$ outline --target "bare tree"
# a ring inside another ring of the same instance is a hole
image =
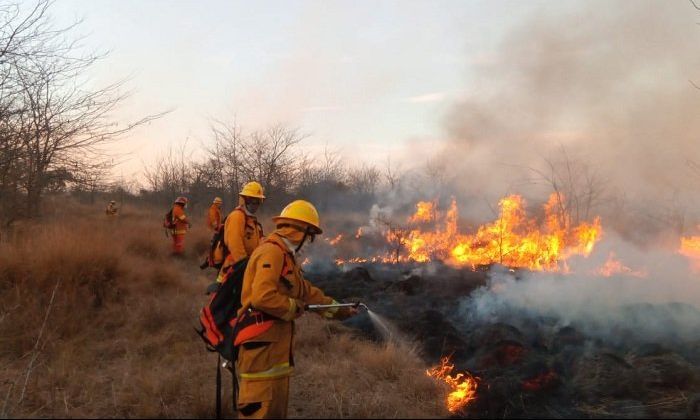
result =
[[[163,155],[159,156],[151,166],[144,168],[144,177],[150,190],[164,195],[165,199],[170,200],[177,195],[186,194],[190,189],[190,185],[194,182],[195,170],[190,160],[186,142],[184,142],[176,148],[171,145]]]
[[[392,164],[390,155],[385,162],[384,171],[384,178],[386,181],[390,191],[396,191],[400,190],[400,184],[402,179],[403,173],[400,164]]]
[[[605,179],[590,166],[584,162],[573,160],[562,145],[559,158],[544,158],[545,169],[529,167],[529,169],[535,176],[528,181],[535,184],[543,184],[549,186],[556,197],[556,205],[557,215],[562,226],[572,222],[575,226],[585,220],[589,220],[592,216],[592,211],[605,199],[606,186]]]
[[[261,182],[265,189],[286,192],[298,185],[303,170],[309,162],[297,146],[307,137],[296,130],[280,124],[273,125],[265,129],[245,134],[235,122],[231,124],[217,121],[211,126],[214,139],[213,146],[207,149],[208,156],[207,163],[213,173],[211,177],[217,180],[217,186],[235,196],[244,183],[253,180]]]
[[[351,169],[348,175],[349,183],[352,190],[359,194],[369,196],[374,196],[375,192],[380,180],[381,174],[380,170],[377,167],[363,163],[360,167]]]
[[[121,93],[123,82],[96,89],[89,86],[84,75],[102,56],[92,53],[79,55],[76,40],[70,38],[72,26],[55,29],[47,14],[51,1],[39,0],[36,5],[26,16],[22,16],[20,5],[0,6],[0,17],[5,19],[0,25],[0,138],[0,198],[10,195],[12,203],[22,200],[22,215],[34,216],[38,213],[42,197],[47,190],[56,186],[57,176],[64,182],[91,178],[112,162],[106,156],[105,147],[125,133],[160,116],[155,114],[121,126],[112,122],[111,114],[127,95]]]

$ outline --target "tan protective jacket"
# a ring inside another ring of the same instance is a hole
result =
[[[175,222],[176,226],[174,230],[173,229],[173,234],[186,234],[189,224],[189,222],[182,206],[174,203],[172,213],[173,221]]]
[[[302,270],[280,236],[280,230],[276,230],[252,253],[244,275],[241,298],[242,306],[239,315],[250,307],[278,318],[270,329],[258,336],[243,343],[240,348],[237,365],[237,371],[242,381],[264,381],[291,375],[293,368],[293,358],[292,354],[294,327],[293,321],[300,313],[299,308],[306,304],[329,304],[335,301],[304,278]],[[248,384],[248,388],[242,387],[242,400],[256,401],[255,388],[262,392],[263,388]],[[336,314],[330,312],[322,315],[331,318]]]
[[[242,207],[239,206],[230,213],[226,219],[225,224],[225,229],[224,242],[229,250],[229,254],[222,268],[223,273],[225,269],[252,254],[253,250],[257,248],[260,243],[263,234],[261,225],[257,222],[257,218],[251,215],[247,215]]]
[[[212,204],[208,210],[207,225],[208,228],[214,231],[217,231],[221,224],[221,212],[220,207],[216,204]]]

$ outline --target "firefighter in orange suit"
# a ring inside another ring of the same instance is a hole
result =
[[[172,230],[173,248],[173,253],[176,255],[182,255],[184,252],[184,240],[186,232],[191,225],[186,215],[184,210],[187,204],[188,200],[187,198],[181,196],[176,199],[173,205],[172,212],[172,220],[175,225],[174,229]]]
[[[207,220],[207,228],[215,232],[219,230],[221,223],[221,212],[222,200],[220,197],[216,197],[213,201],[208,211]]]
[[[222,266],[217,281],[223,281],[223,277],[231,266],[252,254],[253,250],[258,247],[263,236],[262,226],[258,222],[255,214],[265,198],[264,192],[262,186],[257,182],[252,181],[246,184],[239,194],[239,206],[234,209],[227,217],[225,221],[224,234],[224,242],[229,252]]]
[[[303,314],[305,304],[330,304],[336,302],[303,278],[300,264],[295,256],[306,243],[313,240],[316,235],[322,233],[318,213],[311,203],[298,199],[286,206],[278,217],[273,218],[276,228],[251,255],[243,279],[241,301],[243,306],[239,312],[237,342],[240,346],[236,366],[239,384],[238,411],[241,418],[285,418],[287,414],[289,387],[289,378],[293,370],[293,346],[294,320]],[[357,309],[351,308],[335,308],[320,314],[324,317],[342,319],[357,314]]]

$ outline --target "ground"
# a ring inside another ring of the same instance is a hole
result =
[[[169,240],[160,227],[159,212],[127,207],[115,220],[105,218],[102,207],[73,205],[56,209],[41,220],[21,226],[0,245],[0,417],[186,417],[205,418],[214,416],[215,356],[205,350],[205,346],[195,332],[198,311],[207,300],[203,290],[215,275],[197,268],[208,242],[208,233],[197,225],[187,240],[187,255],[180,259],[169,256]],[[292,379],[290,417],[413,417],[417,418],[445,416],[444,390],[424,374],[427,366],[415,351],[394,344],[384,345],[369,341],[336,321],[328,322],[308,314],[298,324],[296,360],[298,373]],[[230,380],[224,379],[224,411],[230,414]]]

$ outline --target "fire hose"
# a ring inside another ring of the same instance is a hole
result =
[[[318,311],[335,308],[347,307],[351,307],[356,308],[361,307],[369,311],[368,306],[361,302],[354,302],[352,303],[345,303],[323,304],[315,304],[305,305],[304,309],[312,311]]]

